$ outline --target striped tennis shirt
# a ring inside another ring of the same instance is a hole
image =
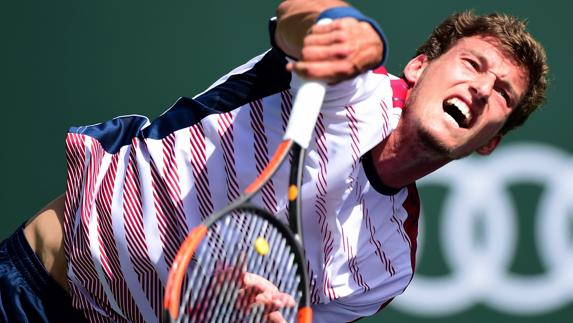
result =
[[[119,117],[96,125],[71,128],[66,139],[67,177],[65,212],[65,249],[68,260],[68,277],[74,306],[80,308],[92,322],[156,322],[161,320],[163,291],[170,266],[181,242],[189,231],[207,216],[237,198],[242,190],[259,174],[282,139],[290,111],[293,96],[301,80],[285,70],[286,58],[277,49],[271,49],[232,71],[195,98],[182,98],[154,121],[135,115]],[[393,192],[379,183],[368,154],[370,150],[388,136],[398,121],[406,91],[405,82],[388,74],[382,68],[328,88],[305,161],[302,200],[303,235],[315,322],[347,321],[373,314],[406,288],[413,274],[419,209],[418,196],[414,184]],[[288,162],[252,200],[286,221]]]

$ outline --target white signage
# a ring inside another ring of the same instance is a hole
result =
[[[467,310],[477,304],[483,304],[502,313],[524,315],[537,315],[553,311],[573,301],[573,169],[573,159],[571,155],[553,146],[521,143],[501,147],[489,157],[472,157],[457,161],[419,182],[419,186],[426,184],[435,184],[448,187],[450,193],[445,199],[439,229],[440,245],[446,263],[451,273],[445,276],[431,277],[416,274],[409,288],[393,302],[393,306],[401,311],[422,316],[450,316]],[[543,189],[539,202],[535,210],[534,231],[536,249],[530,252],[538,255],[545,273],[537,275],[520,275],[509,271],[519,239],[518,225],[519,215],[508,191],[509,186],[524,183],[538,185]],[[480,223],[484,229],[483,240],[475,241],[475,223]],[[420,227],[419,254],[423,251],[423,222]],[[437,216],[425,213],[426,217]]]

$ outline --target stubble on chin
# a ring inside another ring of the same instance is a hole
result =
[[[417,137],[426,151],[438,158],[450,158],[453,152],[453,150],[433,135],[430,129],[428,129],[422,125],[417,129]]]
[[[458,150],[453,147],[447,145],[442,141],[434,135],[432,134],[431,130],[421,126],[418,130],[418,139],[428,152],[436,158],[441,159],[458,160],[468,156],[473,152],[466,153],[462,153]]]

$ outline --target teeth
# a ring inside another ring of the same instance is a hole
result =
[[[464,124],[469,124],[472,118],[469,107],[461,100],[457,98],[451,98],[446,101],[446,104],[456,107],[464,116],[466,120],[465,120]]]

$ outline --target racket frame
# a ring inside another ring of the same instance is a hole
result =
[[[309,282],[302,242],[302,228],[300,220],[300,202],[299,193],[301,188],[305,149],[292,140],[287,139],[282,141],[269,163],[257,178],[246,188],[241,196],[219,211],[206,218],[203,223],[193,228],[181,245],[169,272],[169,277],[165,291],[164,300],[164,322],[175,322],[178,317],[181,297],[181,289],[187,268],[192,257],[198,247],[207,234],[209,227],[225,216],[230,215],[235,211],[246,209],[252,211],[254,215],[265,219],[278,229],[292,247],[295,260],[298,264],[297,271],[300,277],[298,289],[301,293],[298,312],[299,322],[311,322],[312,312],[310,306],[310,300],[308,288]],[[274,174],[286,159],[291,151],[293,152],[289,177],[289,213],[289,226],[286,225],[274,215],[258,206],[250,203],[250,199],[261,189]]]

